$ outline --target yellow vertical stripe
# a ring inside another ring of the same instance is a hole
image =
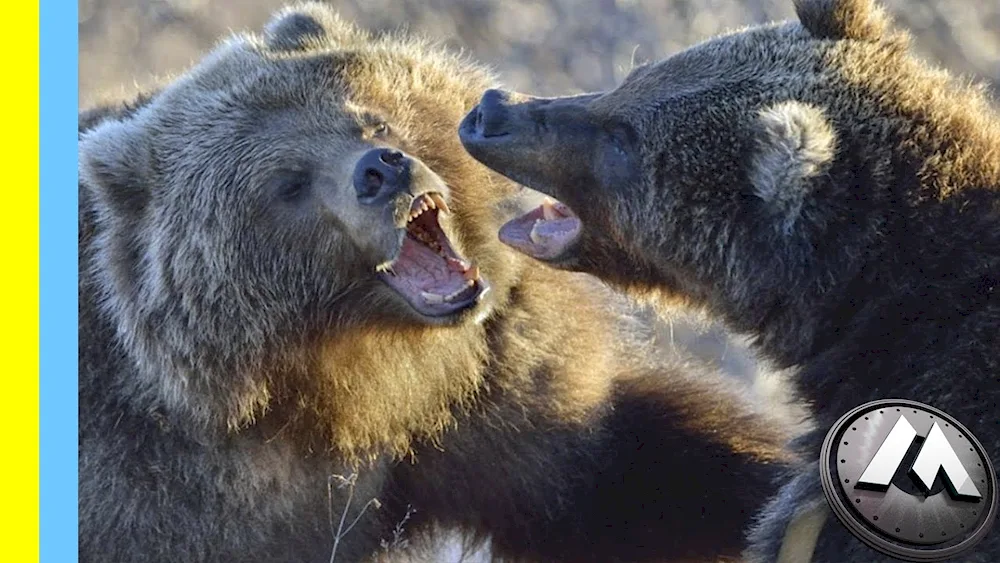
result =
[[[37,2],[11,2],[4,6],[5,31],[0,36],[5,54],[4,85],[0,89],[6,114],[2,148],[4,185],[0,197],[0,238],[3,242],[3,270],[0,276],[4,312],[0,316],[3,329],[4,368],[2,378],[3,405],[0,409],[3,447],[0,480],[3,486],[2,518],[4,561],[38,561],[39,521],[39,379],[39,181],[38,153],[39,143],[39,6]]]

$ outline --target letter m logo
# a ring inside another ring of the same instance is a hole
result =
[[[937,422],[934,422],[917,456],[909,470],[926,490],[931,489],[939,471],[943,473],[944,480],[953,496],[971,499],[978,499],[982,496]],[[893,477],[917,435],[916,431],[905,416],[900,416],[888,435],[866,468],[858,481],[859,485],[884,489],[889,486]]]

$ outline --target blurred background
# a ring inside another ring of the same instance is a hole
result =
[[[794,16],[791,0],[330,0],[343,17],[372,30],[405,28],[443,40],[453,47],[466,49],[477,59],[495,68],[508,86],[545,95],[609,88],[621,80],[633,61],[656,60],[725,29]],[[80,100],[84,107],[102,95],[127,95],[155,75],[167,75],[182,70],[230,30],[259,29],[273,11],[285,3],[281,0],[79,0]],[[989,80],[995,92],[1000,85],[1000,3],[996,0],[883,0],[900,24],[913,31],[920,54],[957,72]]]

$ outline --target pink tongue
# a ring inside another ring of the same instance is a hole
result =
[[[404,241],[399,256],[393,266],[397,279],[405,280],[412,290],[426,292],[445,296],[465,287],[466,281],[461,274],[463,270],[460,262],[453,259],[446,259],[424,245],[416,242],[407,237]]]
[[[514,219],[502,226],[498,234],[500,241],[524,253],[537,258],[547,259],[554,258],[561,254],[572,241],[580,229],[580,220],[574,216],[553,218],[549,220],[544,220],[545,212],[543,205],[539,207],[520,217]],[[571,213],[567,208],[565,213]],[[534,230],[534,239],[531,235]]]

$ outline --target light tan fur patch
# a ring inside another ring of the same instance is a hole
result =
[[[776,563],[809,563],[812,559],[813,554],[820,533],[828,517],[829,509],[825,501],[818,501],[794,517],[787,528]]]

